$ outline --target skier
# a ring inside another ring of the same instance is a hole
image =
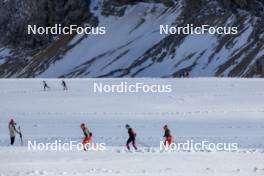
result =
[[[22,135],[16,128],[16,124],[14,120],[15,119],[11,119],[8,126],[9,129],[10,139],[11,142],[10,143],[12,146],[14,144],[15,140],[16,133],[20,135],[21,137]]]
[[[63,79],[62,82],[63,83],[61,83],[63,87],[64,92],[66,90],[68,90],[66,83]]]
[[[130,146],[129,146],[132,141],[132,144],[135,150],[137,150],[137,148],[135,142],[136,134],[132,128],[131,129],[130,124],[129,126],[127,123],[126,128],[128,131],[129,138],[128,139],[126,145],[127,148],[130,152]]]
[[[185,78],[189,78],[190,74],[188,70],[185,70],[184,72],[184,76]]]
[[[85,152],[87,148],[87,147],[85,146],[91,142],[92,134],[88,129],[84,123],[81,123],[80,127],[82,130],[84,134],[84,138],[82,143],[84,147]]]
[[[46,91],[46,89],[50,89],[51,88],[47,85],[46,81],[43,80],[43,83],[44,91]]]
[[[167,145],[171,145],[173,141],[173,138],[167,125],[166,125],[163,127],[164,131],[164,136],[163,136],[165,139],[164,144]]]

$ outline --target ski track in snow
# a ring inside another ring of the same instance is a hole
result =
[[[184,175],[219,175],[217,174],[224,175],[264,175],[264,170],[263,163],[257,163],[263,161],[263,151],[244,151],[227,153],[225,152],[177,152],[173,153],[169,152],[162,153],[157,149],[142,149],[138,152],[128,152],[121,148],[113,148],[103,152],[52,152],[49,151],[40,153],[29,152],[23,148],[14,148],[11,152],[10,149],[5,148],[0,150],[1,156],[8,156],[8,163],[5,165],[1,165],[0,168],[5,171],[1,173],[2,176],[49,175],[165,175],[169,174]],[[10,156],[11,153],[19,151],[20,156]],[[203,164],[198,164],[201,162],[201,158],[203,158]],[[21,166],[15,169],[13,167],[17,165]],[[57,161],[53,161],[55,157]],[[243,160],[247,160],[246,164]],[[22,158],[23,162],[20,161]]]
[[[2,176],[49,175],[164,175],[168,174],[187,175],[205,175],[209,174],[217,175],[218,173],[221,175],[260,175],[264,174],[264,168],[263,163],[257,163],[263,160],[264,151],[255,151],[223,152],[160,152],[157,148],[146,149],[141,149],[137,152],[128,152],[122,148],[111,148],[106,151],[100,152],[53,152],[49,151],[43,152],[30,152],[26,149],[21,147],[10,149],[2,148],[0,152],[2,156],[8,157],[6,165],[1,165],[0,168],[5,171],[1,173]],[[11,153],[19,151],[20,156],[10,156]],[[203,159],[203,164],[199,165],[202,157]],[[217,166],[213,161],[215,161],[220,163]],[[15,165],[21,166],[14,170]],[[148,164],[142,162],[142,161],[150,163]],[[53,161],[55,157],[57,161]],[[246,164],[243,160],[247,160]],[[20,161],[22,158],[23,162]]]

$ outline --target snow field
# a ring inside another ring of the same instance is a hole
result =
[[[71,79],[66,81],[70,91],[62,91],[61,80],[51,79],[46,80],[51,89],[45,93],[42,89],[42,79],[8,80],[0,80],[0,176],[58,175],[75,176],[82,175],[120,175],[124,176],[137,175],[170,175],[195,176],[199,175],[256,176],[264,174],[264,109],[263,101],[264,93],[264,81],[260,79],[227,79],[206,78],[202,79]],[[18,136],[14,147],[10,147],[7,125],[10,117],[14,117],[22,129],[24,141],[33,140],[40,142],[52,142],[59,140],[66,142],[73,140],[82,141],[82,133],[79,127],[81,122],[85,122],[93,133],[93,142],[104,142],[107,147],[106,151],[91,151],[87,152],[79,151],[28,151],[26,146],[20,147]],[[201,152],[187,151],[163,152],[159,151],[159,143],[163,134],[162,126],[168,124],[174,137],[174,142],[183,142],[187,140],[198,142],[205,140],[215,143],[222,142],[235,142],[239,144],[239,150],[232,152],[200,151]],[[141,82],[148,84],[171,84],[173,88],[172,93],[149,93],[99,94],[93,92],[93,82],[100,82],[114,84],[120,83],[122,80],[130,83]],[[125,126],[128,122],[137,133],[138,152],[128,152],[124,147],[127,137]]]

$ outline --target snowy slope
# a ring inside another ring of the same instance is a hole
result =
[[[263,92],[264,82],[260,79],[214,79],[206,78],[204,79],[80,79],[66,80],[70,91],[63,91],[59,80],[54,79],[46,80],[51,89],[45,93],[42,89],[42,80],[36,79],[14,80],[0,80],[0,115],[0,174],[5,176],[18,175],[24,176],[31,175],[153,175],[181,175],[185,176],[208,175],[223,175],[260,176],[264,174],[264,119]],[[19,139],[16,143],[16,147],[8,147],[9,142],[7,125],[10,117],[14,117],[22,129],[25,142],[30,139],[39,142],[52,142],[57,139],[66,142],[70,140],[81,141],[83,134],[79,127],[81,122],[87,123],[94,136],[92,141],[106,143],[106,151],[92,151],[85,153],[81,151],[62,152],[48,151],[27,151],[27,147],[20,147]],[[239,150],[232,152],[201,151],[197,152],[180,151],[174,152],[160,152],[158,147],[163,134],[162,126],[168,123],[176,142],[183,142],[190,139],[196,142],[205,140],[215,143],[222,142],[239,143]],[[158,94],[152,93],[128,93],[102,94],[93,92],[93,82],[100,82],[114,84],[119,83],[124,80],[129,83],[142,82],[146,84],[173,84],[173,92]],[[127,152],[124,147],[127,137],[127,133],[124,126],[127,122],[137,131],[137,141],[140,152],[132,153]]]
[[[263,49],[263,45],[251,47],[253,43],[252,34],[254,31],[251,22],[254,18],[241,11],[241,22],[237,24],[237,17],[232,15],[224,21],[220,24],[216,21],[211,22],[205,20],[208,16],[205,11],[202,18],[205,21],[201,24],[211,24],[213,26],[239,26],[239,35],[231,36],[220,36],[207,34],[203,35],[188,35],[183,37],[159,35],[159,25],[171,25],[182,18],[182,14],[185,9],[181,6],[183,2],[179,1],[175,7],[167,9],[164,5],[158,4],[140,3],[134,6],[129,6],[126,11],[125,15],[121,17],[104,16],[100,15],[100,8],[98,13],[99,26],[107,26],[107,36],[92,36],[85,39],[66,54],[63,59],[57,62],[39,76],[42,77],[59,77],[63,76],[70,77],[93,77],[104,76],[117,77],[121,76],[150,77],[156,76],[161,77],[169,77],[173,76],[180,71],[185,69],[191,71],[191,76],[229,76],[245,76],[249,68],[249,64],[254,65],[256,60],[261,58],[264,55],[252,56],[251,61],[246,65],[241,66],[243,60],[249,55],[250,51],[256,49],[259,54]],[[240,55],[234,62],[230,62],[235,55]],[[232,71],[240,67],[239,71],[232,75]],[[227,64],[224,69],[219,69]],[[222,42],[226,42],[223,46]],[[247,47],[248,51],[244,51]],[[154,55],[149,53],[157,53]]]
[[[44,77],[60,77],[66,73],[77,72],[69,76],[71,77],[78,77],[80,76],[76,70],[86,70],[82,73],[83,77],[87,74],[94,77],[106,74],[119,68],[126,68],[136,59],[143,55],[146,51],[161,40],[164,36],[159,35],[159,24],[172,24],[173,17],[167,17],[166,14],[162,14],[166,9],[162,5],[146,4],[142,4],[130,7],[126,12],[126,14],[122,17],[105,17],[99,14],[99,26],[105,26],[107,30],[107,35],[96,35],[90,36],[85,39],[65,55],[63,59],[57,62],[43,73],[39,76]],[[158,8],[153,14],[149,15],[150,11],[154,8]],[[93,62],[85,64],[86,62],[94,59],[95,58],[97,59]],[[141,24],[142,20],[147,21]],[[164,70],[160,68],[160,72]]]
[[[6,58],[6,57],[10,56],[10,50],[6,48],[0,48],[0,65],[4,63]]]

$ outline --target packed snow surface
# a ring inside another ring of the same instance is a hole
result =
[[[65,80],[70,90],[62,91],[61,80],[51,79],[46,80],[51,89],[43,92],[42,79],[0,80],[0,176],[31,176],[45,175],[52,176],[63,175],[67,176],[80,175],[118,175],[122,176],[139,175],[171,175],[194,176],[206,175],[227,176],[264,176],[264,79],[240,79],[205,78],[201,79],[75,79]],[[82,122],[86,123],[93,134],[93,142],[106,144],[106,151],[27,151],[27,141],[52,142],[59,140],[66,142],[71,140],[82,141],[83,134],[80,128]],[[167,152],[159,150],[159,145],[163,135],[162,127],[166,124],[170,127],[175,142],[183,142],[187,140],[192,140],[196,142],[207,141],[214,143],[238,143],[240,148],[236,151],[175,151]],[[137,82],[147,84],[172,84],[172,93],[93,93],[93,83],[101,83],[108,84],[119,84],[124,81],[131,85]],[[17,136],[15,146],[9,146],[8,123],[12,116],[23,131],[24,147],[20,145],[19,137]],[[139,150],[130,152],[125,149],[127,134],[124,124],[130,124],[137,133],[137,143]]]

